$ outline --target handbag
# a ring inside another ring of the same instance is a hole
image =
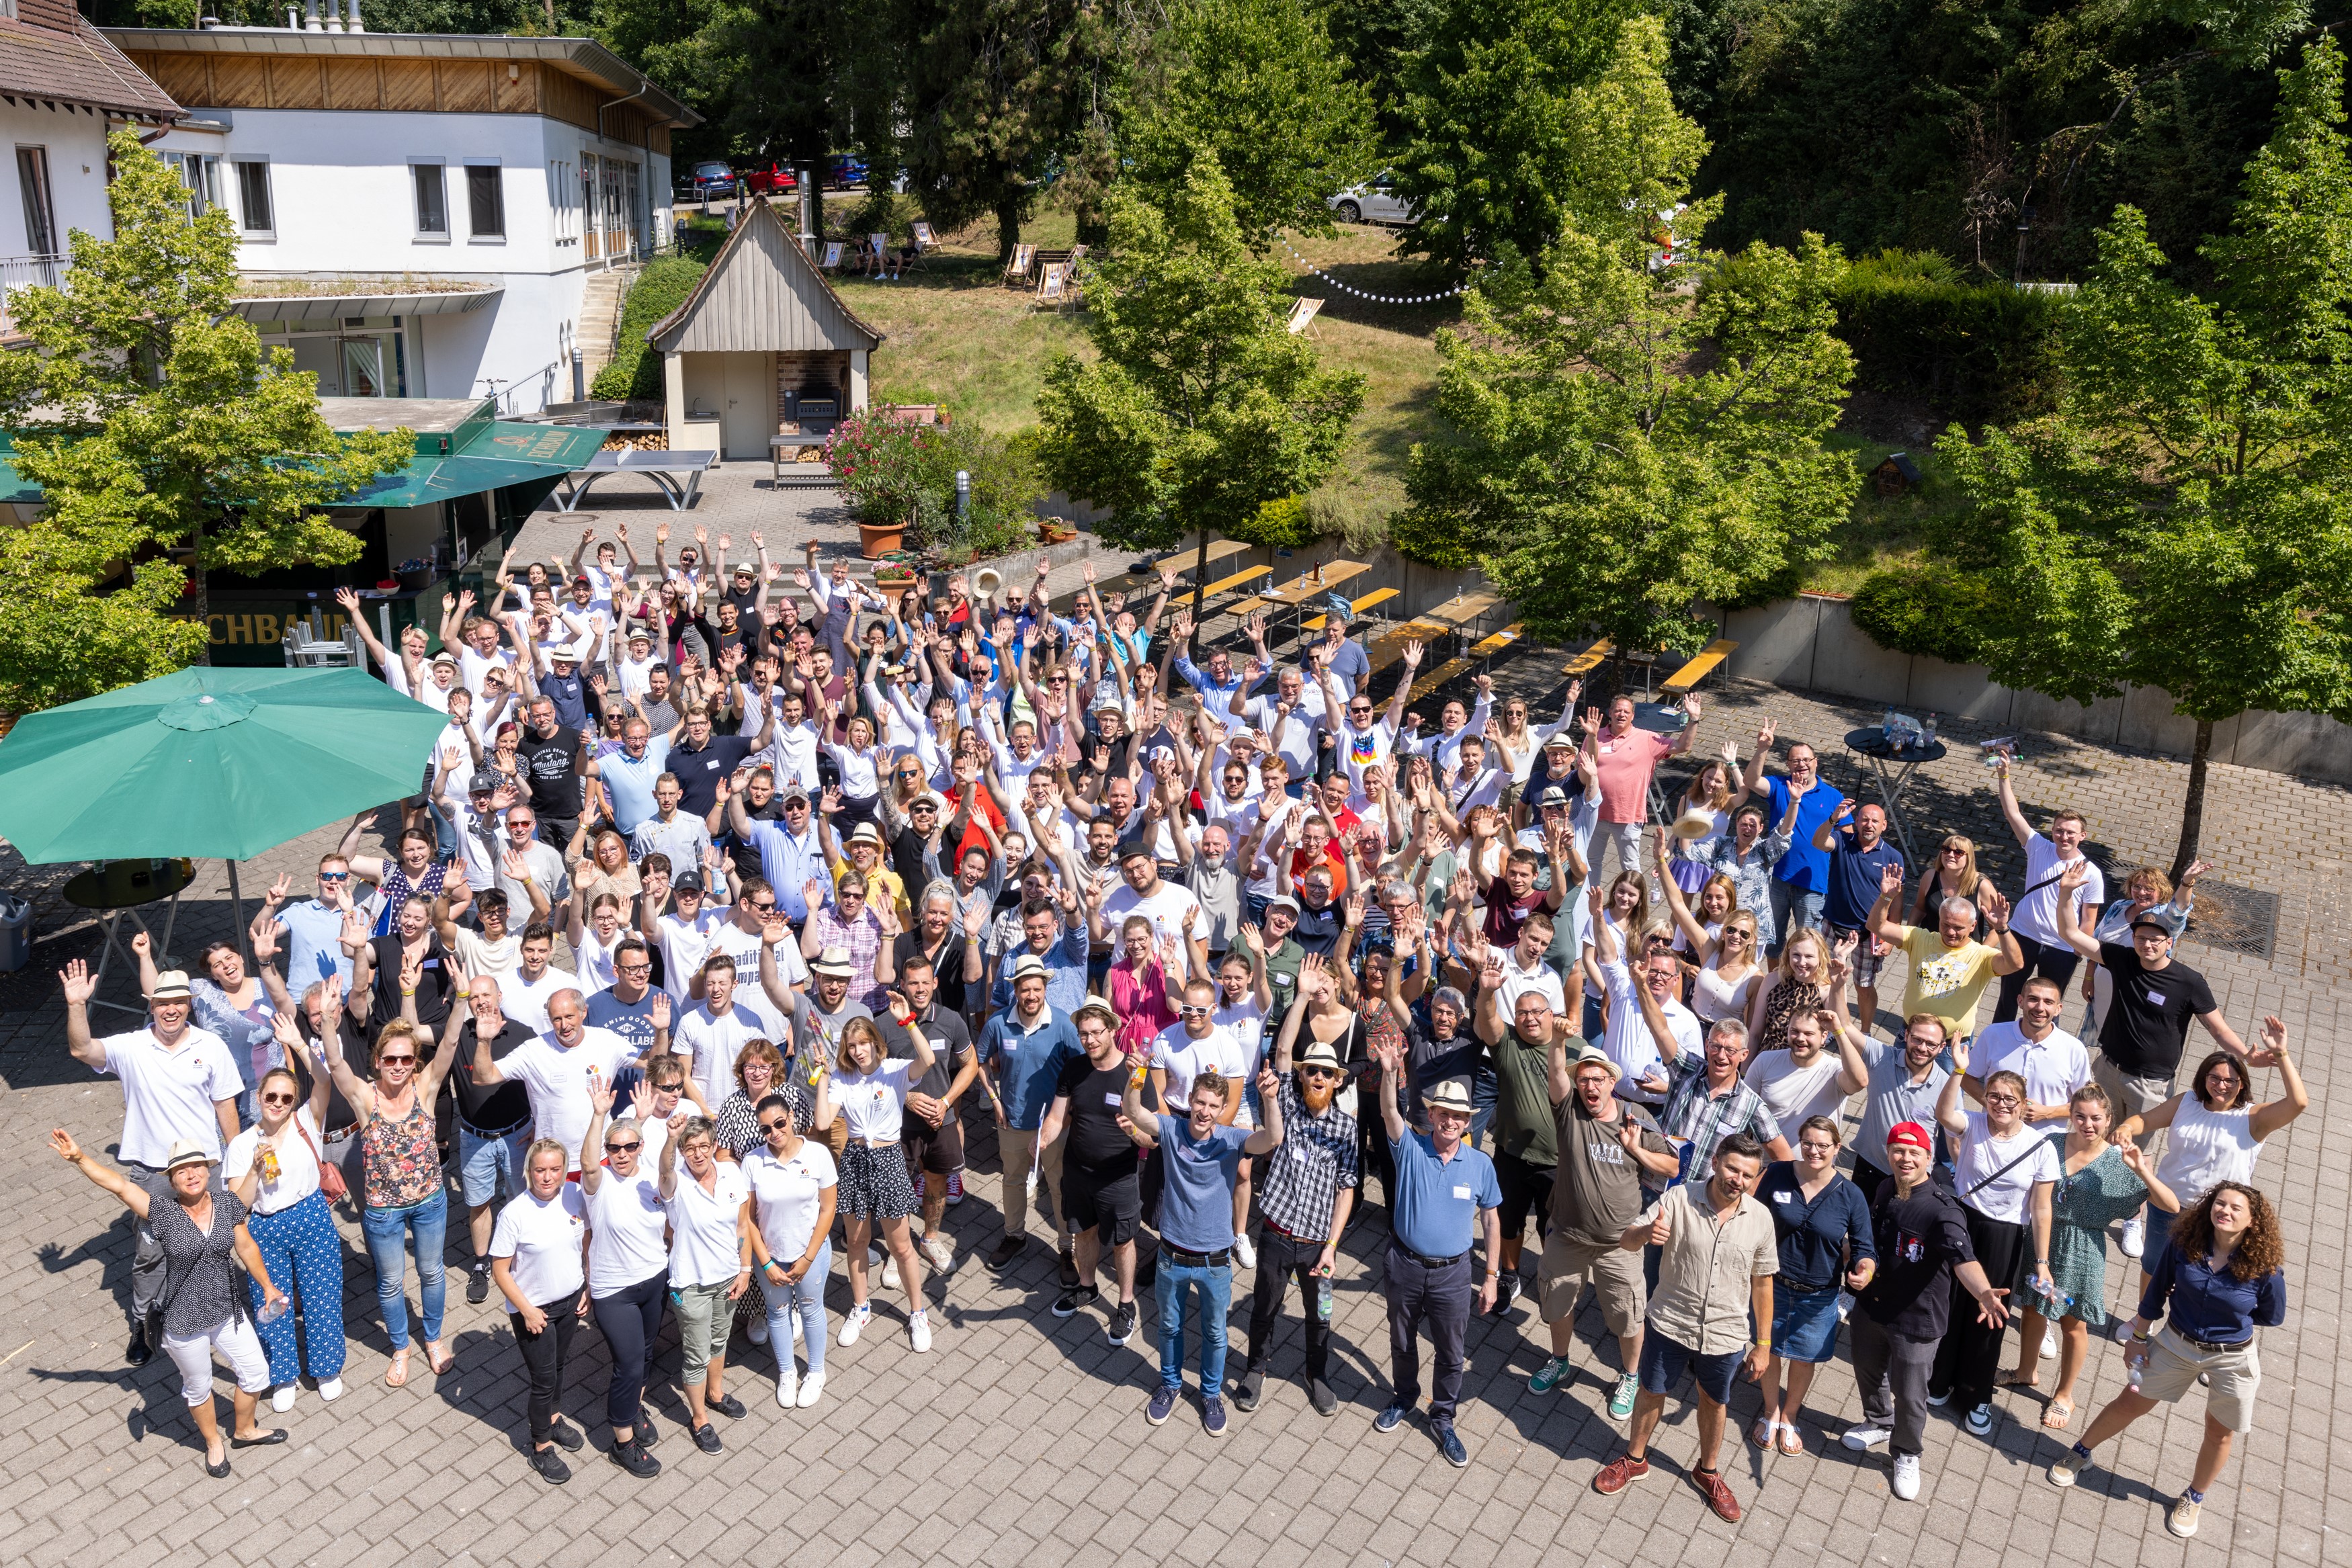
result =
[[[348,1195],[348,1185],[340,1166],[325,1160],[318,1145],[297,1116],[294,1124],[298,1133],[312,1154],[319,1169],[320,1189],[331,1203],[342,1201]]]

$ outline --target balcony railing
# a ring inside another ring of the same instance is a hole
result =
[[[12,336],[16,329],[10,308],[10,298],[16,290],[33,287],[57,287],[64,276],[67,258],[59,256],[0,256],[0,337]]]

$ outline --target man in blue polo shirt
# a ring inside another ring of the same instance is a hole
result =
[[[668,770],[670,745],[667,736],[655,737],[648,722],[643,717],[631,717],[624,726],[622,752],[600,758],[598,772],[615,829],[625,838],[658,811],[653,788],[656,779]]]
[[[1414,1134],[1398,1109],[1406,1085],[1402,1042],[1391,1041],[1376,1051],[1381,1072],[1379,1103],[1396,1171],[1391,1233],[1383,1265],[1391,1338],[1393,1396],[1375,1420],[1375,1431],[1393,1432],[1419,1399],[1418,1326],[1425,1320],[1433,1343],[1434,1367],[1429,1420],[1431,1434],[1449,1463],[1463,1469],[1469,1459],[1453,1425],[1464,1372],[1464,1349],[1473,1295],[1470,1253],[1474,1232],[1483,1234],[1487,1276],[1476,1291],[1478,1311],[1492,1311],[1499,1281],[1499,1186],[1492,1160],[1463,1142],[1473,1113],[1467,1089],[1455,1078],[1432,1082],[1424,1095],[1432,1131]]]
[[[1828,855],[1828,885],[1823,915],[1833,946],[1851,934],[1858,938],[1853,962],[1859,1012],[1865,1031],[1874,1024],[1877,1006],[1877,979],[1885,947],[1869,929],[1869,915],[1882,891],[1885,866],[1905,867],[1903,857],[1887,835],[1888,818],[1884,806],[1841,800],[1814,834],[1814,846]]]
[[[1041,1196],[1059,1195],[1061,1176],[1060,1148],[1039,1149],[1038,1130],[1054,1097],[1063,1064],[1084,1051],[1071,1019],[1048,1006],[1046,966],[1031,955],[1023,955],[1012,967],[1013,1007],[988,1019],[976,1051],[996,1115],[1003,1176],[1003,1239],[986,1260],[991,1269],[1003,1270],[1018,1258],[1025,1244],[1030,1176],[1034,1168]],[[1073,1241],[1066,1218],[1055,1201],[1060,1252],[1067,1259]],[[1067,1270],[1076,1284],[1074,1260]]]
[[[1793,741],[1789,749],[1787,777],[1764,777],[1764,763],[1775,741],[1775,726],[1768,721],[1757,734],[1757,748],[1742,779],[1745,791],[1751,795],[1761,793],[1768,799],[1768,830],[1788,831],[1790,847],[1774,868],[1770,885],[1771,918],[1765,938],[1769,953],[1776,954],[1790,931],[1821,927],[1830,883],[1828,852],[1816,846],[1815,836],[1846,798],[1820,779],[1817,754],[1808,743]],[[1794,826],[1781,829],[1794,804]]]

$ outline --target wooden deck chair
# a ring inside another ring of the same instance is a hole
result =
[[[922,267],[929,253],[940,247],[930,225],[924,221],[916,221],[911,225],[911,245],[909,253],[902,267],[902,272]]]
[[[833,272],[839,271],[843,267],[845,246],[845,242],[827,242],[824,246],[820,263],[821,271]]]
[[[1320,340],[1319,329],[1314,326],[1315,319],[1325,301],[1320,298],[1302,297],[1295,300],[1286,325],[1286,332],[1290,335],[1308,334]]]
[[[1030,277],[1037,247],[1032,244],[1016,244],[1013,254],[1005,269],[1004,279],[1009,286],[1026,282]]]
[[[872,268],[875,276],[880,277],[890,272],[892,258],[887,233],[875,232],[866,236],[872,258]]]
[[[1040,305],[1060,306],[1064,301],[1066,283],[1066,264],[1056,263],[1046,267],[1039,280],[1035,301]]]

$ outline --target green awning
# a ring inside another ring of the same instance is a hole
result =
[[[12,503],[31,506],[40,505],[43,494],[37,486],[19,476],[13,465],[14,444],[5,434],[0,434],[0,504]]]

